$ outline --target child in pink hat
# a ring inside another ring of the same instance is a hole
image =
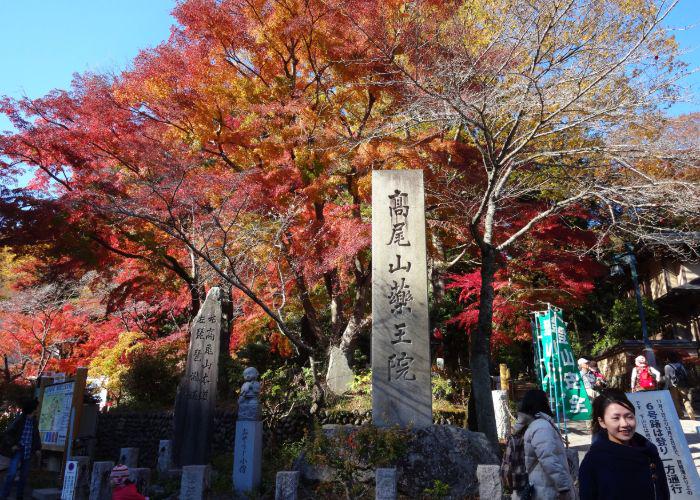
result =
[[[110,477],[112,488],[112,500],[146,500],[146,498],[138,492],[134,483],[129,480],[129,470],[127,466],[119,464],[114,467],[111,472]]]

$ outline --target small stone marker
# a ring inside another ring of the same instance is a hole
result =
[[[397,472],[395,468],[377,468],[375,474],[375,500],[397,500]]]
[[[219,356],[222,322],[222,308],[223,294],[220,288],[214,286],[208,292],[204,303],[192,323],[185,375],[179,385],[175,408],[175,430],[173,442],[173,458],[177,465],[196,465],[209,463],[214,409],[216,401]]]
[[[345,394],[351,389],[351,385],[354,380],[354,374],[348,363],[346,356],[340,348],[332,346],[330,351],[329,362],[326,378],[328,387],[334,394],[339,395]]]
[[[258,397],[260,390],[260,384],[257,380],[259,371],[252,367],[247,367],[243,374],[245,382],[242,386],[238,407],[238,415],[236,425],[234,451],[233,482],[234,491],[238,493],[251,493],[259,488],[261,481],[262,447],[262,435],[263,427],[260,418],[260,408]]]
[[[159,443],[157,466],[157,471],[163,473],[168,471],[173,468],[172,440],[160,440]]]
[[[497,434],[499,439],[505,439],[511,432],[511,421],[510,414],[508,410],[508,395],[506,390],[492,390],[492,400],[494,409],[497,428]]]
[[[276,476],[276,481],[275,500],[297,500],[298,487],[300,476],[300,471],[279,471]]]
[[[120,454],[118,462],[119,464],[126,465],[129,469],[138,467],[139,448],[133,447],[120,448]]]
[[[102,500],[111,498],[110,474],[115,464],[111,461],[101,461],[93,463],[90,486],[89,500]]]
[[[134,468],[129,470],[129,478],[136,486],[137,491],[143,495],[147,495],[150,482],[150,468]]]
[[[371,349],[372,369],[372,419],[376,426],[426,427],[432,425],[432,406],[427,284],[427,273],[423,173],[419,170],[385,170],[372,172],[372,345]]]
[[[190,466],[183,466],[182,471],[180,497],[183,500],[203,500],[209,497],[210,482],[211,474],[211,469],[209,465],[192,465]]]
[[[503,495],[503,489],[500,476],[500,465],[489,465],[479,464],[477,467],[477,479],[479,487],[479,498],[486,499],[500,500]]]

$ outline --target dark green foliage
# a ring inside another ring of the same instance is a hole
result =
[[[134,352],[131,357],[129,370],[122,375],[122,387],[125,394],[124,404],[131,408],[144,409],[169,408],[173,404],[181,376],[180,363],[180,357],[175,346],[167,344],[156,348]]]
[[[596,336],[592,352],[595,356],[624,340],[642,340],[642,331],[636,298],[617,299],[613,305],[608,318],[603,322],[604,333]],[[658,329],[660,325],[660,316],[658,310],[652,300],[645,297],[643,303],[648,330],[650,334]]]

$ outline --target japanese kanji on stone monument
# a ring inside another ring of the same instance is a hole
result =
[[[395,425],[420,427],[432,425],[432,397],[431,393],[427,282],[423,173],[418,170],[373,171],[372,184],[372,411],[374,425],[383,426]]]
[[[216,402],[218,366],[222,321],[222,294],[219,288],[213,287],[208,293],[205,301],[192,324],[185,377],[181,381],[177,395],[175,413],[174,457],[178,465],[206,465],[209,460],[213,414]]]

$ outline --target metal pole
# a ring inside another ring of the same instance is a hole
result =
[[[566,393],[564,389],[562,361],[561,359],[559,337],[559,323],[561,323],[563,329],[565,326],[563,319],[563,314],[561,309],[556,308],[557,328],[557,338],[556,336],[557,344],[557,357],[559,373],[559,384],[560,392],[562,395],[562,416],[566,447],[568,448],[568,432],[566,414]]]
[[[542,353],[542,358],[541,365],[542,363],[543,382],[544,385],[544,377],[547,377],[547,391],[550,402],[551,402],[553,393],[552,392],[553,387],[552,380],[551,371],[549,365],[545,360],[545,353],[544,344],[542,340],[542,347],[541,345]],[[545,311],[537,313],[541,316],[545,316],[548,312]],[[539,337],[540,339],[544,338],[543,330]],[[542,389],[544,390],[544,386]]]
[[[533,346],[535,351],[537,375],[538,376],[540,388],[542,388],[544,380],[543,373],[543,362],[541,350],[541,346],[540,341],[541,337],[538,318],[539,312],[535,312],[532,319],[531,319],[533,335]]]
[[[549,329],[551,337],[551,348],[552,350],[550,358],[552,381],[551,385],[553,388],[555,417],[558,425],[560,428],[559,404],[559,400],[557,382],[558,384],[557,375],[557,368],[555,362],[555,352],[556,334],[555,330],[556,326],[556,314],[553,310],[551,304],[548,304],[549,320]],[[550,407],[552,402],[550,397]]]
[[[656,363],[654,352],[649,338],[645,315],[639,283],[635,256],[632,252],[631,245],[628,245],[628,253],[625,255],[627,264],[629,265],[635,292],[637,306],[641,324],[644,347],[644,354],[647,361],[650,366],[655,367]]]

